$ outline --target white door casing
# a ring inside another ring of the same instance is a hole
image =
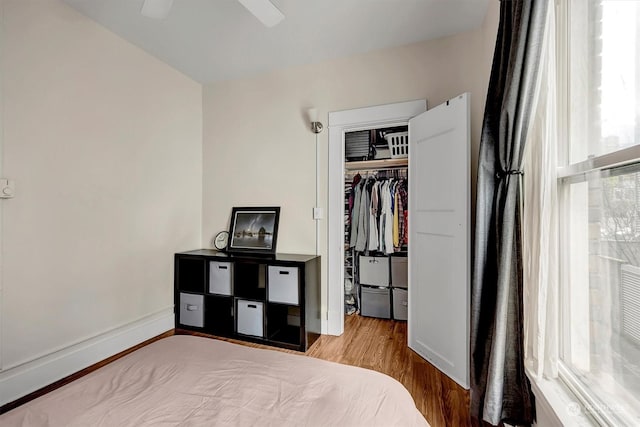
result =
[[[327,333],[331,335],[341,335],[344,330],[344,162],[345,158],[344,145],[344,132],[385,127],[406,125],[411,118],[426,111],[427,105],[426,100],[418,100],[328,113],[329,114],[328,124],[329,130],[328,186],[328,241],[327,261],[328,275],[327,316],[328,322]]]
[[[409,125],[409,285],[408,341],[411,348],[463,387],[469,389],[470,249],[470,196],[469,163],[470,125],[469,94],[465,93],[410,120]]]

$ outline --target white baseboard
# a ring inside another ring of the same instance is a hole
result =
[[[0,372],[0,406],[13,401],[105,359],[174,328],[174,315],[172,307],[92,338],[7,370]]]

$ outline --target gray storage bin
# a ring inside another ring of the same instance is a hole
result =
[[[209,293],[223,295],[232,295],[232,279],[233,275],[232,272],[233,264],[230,262],[210,261],[209,266]]]
[[[359,255],[359,283],[363,285],[382,286],[388,286],[390,282],[389,271],[389,257],[384,256],[380,257],[367,256]]]
[[[393,287],[397,287],[408,288],[408,257],[393,256],[391,259],[391,284]]]
[[[407,320],[408,316],[408,293],[407,289],[393,288],[392,292],[393,302],[393,318],[396,320]]]
[[[299,305],[298,287],[299,289],[299,276],[297,267],[268,266],[268,301],[295,305]]]
[[[388,319],[391,318],[391,307],[390,288],[386,287],[373,287],[361,286],[361,315],[371,317],[384,318]]]
[[[236,333],[259,337],[264,337],[264,321],[263,323],[264,304],[260,302],[248,300],[237,300],[237,324]]]
[[[183,325],[197,327],[204,327],[204,296],[185,293],[180,293],[179,323]]]

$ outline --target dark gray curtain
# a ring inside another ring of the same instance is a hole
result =
[[[519,187],[523,152],[532,109],[544,33],[548,0],[502,0],[500,6],[500,21],[486,102],[480,147],[477,186],[476,227],[471,309],[471,415],[494,425],[504,422],[520,425],[532,424],[535,416],[533,397],[524,368],[522,258],[521,249]]]

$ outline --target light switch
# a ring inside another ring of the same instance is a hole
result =
[[[323,219],[324,216],[323,209],[319,207],[314,207],[313,210],[313,218],[314,220],[318,220]]]
[[[15,194],[15,184],[13,180],[4,179],[0,179],[0,198],[13,198]]]

